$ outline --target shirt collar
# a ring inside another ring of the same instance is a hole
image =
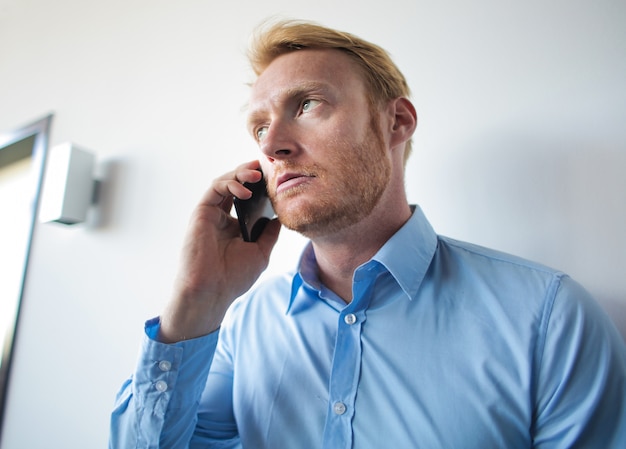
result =
[[[419,206],[412,206],[413,213],[409,220],[385,243],[372,259],[383,265],[388,272],[392,275],[409,299],[415,297],[429,267],[437,246],[437,236],[424,214]],[[321,286],[317,273],[317,264],[312,244],[309,242],[303,251],[300,259],[297,272],[292,281],[291,295],[287,311],[289,312],[303,284],[307,284],[311,288],[319,290]]]
[[[437,247],[437,236],[419,206],[414,206],[414,211],[410,219],[383,246],[373,258],[384,266],[391,274],[410,300],[415,297],[433,258]]]

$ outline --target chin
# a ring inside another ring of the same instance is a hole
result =
[[[289,229],[297,232],[310,239],[318,237],[331,235],[342,231],[348,228],[366,216],[371,210],[367,211],[362,209],[359,203],[345,204],[334,199],[330,201],[320,201],[313,204],[309,203],[301,204],[296,207],[290,207],[286,210],[280,209],[277,214],[282,225]]]

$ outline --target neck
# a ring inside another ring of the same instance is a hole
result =
[[[358,267],[372,258],[389,239],[411,217],[411,210],[405,201],[392,208],[383,202],[379,203],[368,217],[334,234],[312,239],[319,270],[319,277],[323,284],[348,303],[352,301],[352,283],[354,271]]]

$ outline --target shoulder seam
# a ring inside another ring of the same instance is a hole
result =
[[[442,241],[448,245],[477,256],[529,269],[551,275],[559,278],[563,276],[567,276],[567,274],[559,270],[550,267],[538,262],[498,250],[474,244],[464,242],[444,236],[438,236],[438,240]]]

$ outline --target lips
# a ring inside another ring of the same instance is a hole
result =
[[[308,174],[293,172],[284,173],[277,177],[276,188],[276,193],[279,194],[285,191],[298,186],[304,183],[309,181],[313,176]]]

